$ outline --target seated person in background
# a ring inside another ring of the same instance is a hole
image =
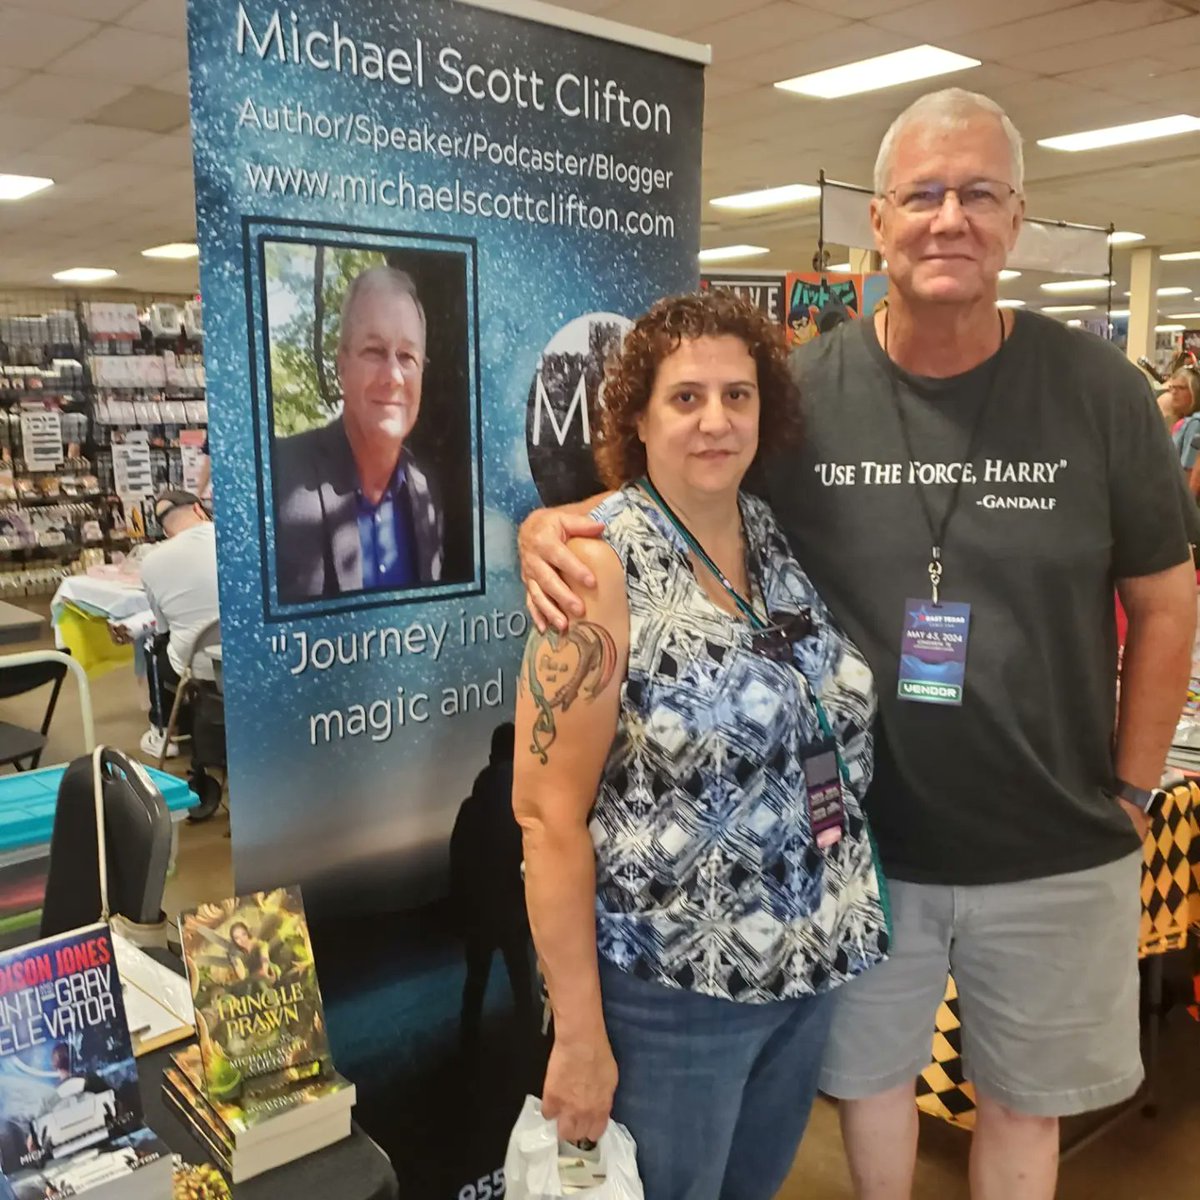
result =
[[[201,629],[219,617],[215,529],[199,498],[193,493],[172,490],[162,493],[156,503],[156,515],[168,540],[151,550],[142,564],[142,581],[159,635],[146,643],[151,725],[140,741],[142,752],[156,758],[161,751],[180,676],[191,658],[194,641]],[[207,656],[200,656],[192,668],[199,679],[213,679],[213,667]],[[168,747],[168,756],[179,754],[177,745]]]

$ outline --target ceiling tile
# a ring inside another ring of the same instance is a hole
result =
[[[778,0],[754,11],[752,21],[740,14],[690,30],[688,36],[698,41],[712,44],[714,63],[730,62],[839,29],[849,24],[845,19],[815,10],[804,10],[786,0]],[[759,79],[767,79],[767,74],[760,74]]]
[[[186,39],[186,19],[187,7],[184,0],[144,0],[140,3],[133,0],[133,6],[121,15],[119,22],[124,27],[181,39]],[[128,0],[121,1],[128,4]]]
[[[132,86],[149,84],[173,70],[186,67],[187,58],[186,43],[179,39],[111,26],[103,28],[85,42],[54,61],[54,72],[123,82]]]
[[[773,82],[891,52],[912,44],[911,40],[900,34],[861,23],[857,23],[810,38],[798,38],[791,44],[757,57],[737,60],[726,65],[725,70],[732,76]]]
[[[4,0],[7,3],[41,12],[102,22],[115,20],[128,10],[136,6],[138,0]],[[186,7],[186,0],[179,0],[180,7]]]
[[[0,121],[0,155],[20,151],[33,150],[46,153],[49,141],[71,128],[66,121],[45,118],[5,115]]]
[[[1137,57],[1165,57],[1169,47],[1190,47],[1194,63],[1196,55],[1195,48],[1200,42],[1200,15],[1161,24],[1098,37],[1091,37],[1051,49],[1042,48],[1000,56],[1014,65],[1037,73],[1060,74],[1118,63]]]
[[[119,157],[145,144],[154,135],[143,132],[85,123],[76,123],[46,143],[43,148],[46,153],[82,156],[87,161],[97,163]]]
[[[913,0],[791,0],[801,6],[855,20],[866,20],[910,6]]]
[[[0,67],[0,93],[4,93],[8,89],[10,89],[29,77],[30,72],[12,67]]]
[[[1074,6],[1077,0],[1007,0],[1003,5],[987,2],[948,4],[943,0],[927,0],[872,18],[871,24],[909,34],[915,42],[924,39],[940,45],[945,37],[989,28]]]
[[[1061,47],[1076,46],[1086,41],[1175,21],[1188,15],[1188,10],[1164,0],[1092,0],[1092,2],[966,34],[950,34],[940,38],[938,43],[949,49],[993,61],[1011,62],[1023,67],[1022,56],[1033,52],[1044,56]],[[1071,69],[1072,63],[1058,69]]]
[[[192,166],[192,152],[189,127],[185,127],[177,133],[165,135],[155,135],[142,145],[129,152],[127,156],[130,161],[190,170]]]
[[[128,89],[123,84],[38,71],[0,96],[0,111],[33,116],[40,115],[70,119],[86,117],[97,109],[124,94]]]
[[[185,67],[179,70],[174,71],[162,78],[157,78],[153,81],[153,85],[156,89],[187,97],[189,93],[189,71]]]
[[[740,14],[747,19],[767,5],[768,0],[671,0],[653,0],[652,4],[644,0],[622,0],[598,14],[606,18],[642,28],[675,36],[685,36],[692,40],[692,31],[711,23]]]
[[[70,48],[82,42],[101,27],[93,22],[59,16],[37,9],[0,7],[0,66],[16,67],[30,70],[41,68]]]

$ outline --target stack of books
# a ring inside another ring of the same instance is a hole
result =
[[[235,1102],[213,1102],[206,1094],[199,1047],[193,1046],[171,1055],[173,1065],[164,1072],[163,1094],[168,1108],[184,1121],[235,1185],[342,1140],[351,1133],[351,1111],[355,1101],[355,1088],[339,1074],[283,1089],[275,1095],[247,1096]]]
[[[172,1156],[166,1145],[145,1125],[138,1087],[138,1077],[111,937],[108,927],[98,924],[0,954],[0,1195],[9,1200],[37,1200],[67,1196],[98,1200],[169,1200],[172,1194]]]
[[[334,1070],[309,934],[299,888],[285,888],[206,905],[180,916],[182,944],[194,1006],[198,1043],[172,1055],[172,1065],[164,1071],[163,1098],[236,1184],[349,1137],[356,1089]]]

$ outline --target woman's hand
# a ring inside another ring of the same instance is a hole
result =
[[[583,617],[586,608],[572,587],[590,589],[596,586],[595,576],[565,544],[573,537],[599,537],[604,530],[602,524],[570,509],[537,509],[520,525],[518,546],[522,579],[526,586],[526,605],[537,628],[542,633],[549,625],[564,631],[572,617]]]
[[[594,1039],[566,1040],[557,1037],[550,1056],[543,1090],[542,1109],[546,1119],[557,1119],[559,1139],[576,1144],[585,1139],[597,1143],[607,1126],[618,1079],[618,1069],[606,1037],[602,1036]]]

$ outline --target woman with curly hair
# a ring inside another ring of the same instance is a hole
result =
[[[514,807],[523,832],[528,910],[554,1017],[555,1040],[544,1084],[543,1109],[566,1141],[598,1139],[611,1115],[633,1132],[646,1195],[654,1200],[768,1200],[790,1169],[814,1096],[836,987],[884,958],[889,934],[861,801],[872,772],[873,685],[869,668],[827,613],[764,503],[740,489],[761,448],[795,438],[797,406],[780,331],[755,309],[725,291],[661,300],[634,325],[606,378],[595,462],[613,492],[594,509],[605,535],[569,544],[595,575],[584,621],[529,637],[518,696]]]

